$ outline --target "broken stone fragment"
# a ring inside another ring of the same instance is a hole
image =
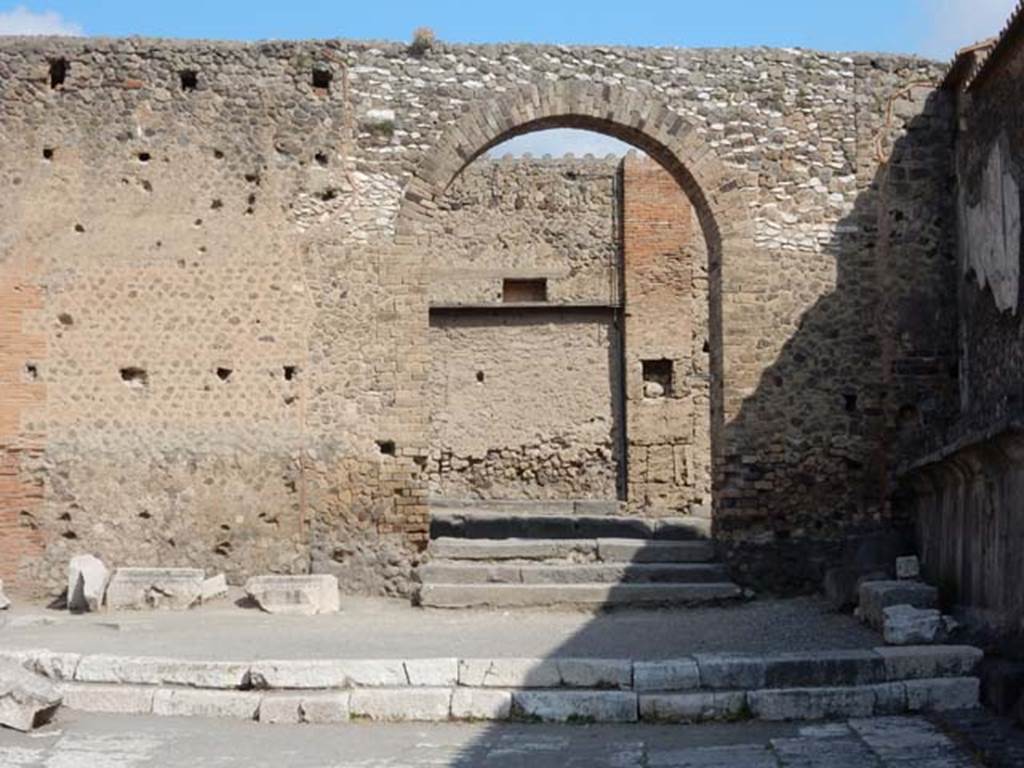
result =
[[[22,731],[28,731],[48,721],[63,700],[58,689],[46,679],[27,670],[16,662],[4,659],[0,664],[0,725]]]
[[[258,604],[261,609],[269,613],[308,615],[337,612],[340,606],[337,578],[332,575],[304,575],[296,576],[264,575],[250,578],[245,587],[247,594]]]
[[[67,608],[73,612],[96,612],[102,607],[104,595],[110,578],[110,572],[101,560],[90,554],[74,556],[68,566]]]
[[[201,597],[203,604],[219,597],[225,596],[228,591],[228,587],[225,574],[221,573],[209,578],[205,579],[202,586],[202,595]]]
[[[884,608],[883,636],[886,643],[892,645],[911,645],[935,643],[941,639],[943,627],[942,614],[936,609],[921,609],[908,605],[897,605]]]
[[[205,573],[201,569],[181,568],[120,568],[115,571],[107,589],[106,603],[109,610],[135,610],[158,609],[185,610],[201,601]]]
[[[898,557],[896,560],[896,572],[897,578],[901,580],[918,579],[920,576],[920,564],[917,556],[913,556]]]
[[[884,626],[884,609],[891,606],[908,605],[916,608],[927,609],[934,608],[938,602],[938,594],[935,588],[919,582],[892,580],[888,581],[875,581],[862,583],[859,589],[859,617],[877,630],[882,630]]]
[[[9,608],[11,604],[11,602],[4,593],[2,580],[0,580],[0,610],[5,610]]]

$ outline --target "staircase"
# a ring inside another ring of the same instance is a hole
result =
[[[703,518],[683,517],[655,520],[621,515],[616,502],[574,501],[470,501],[432,500],[428,561],[417,570],[420,581],[419,601],[422,606],[450,608],[489,607],[497,608],[567,606],[588,607],[684,605],[739,599],[743,591],[731,581],[724,565],[715,561],[714,545],[709,539],[709,521]]]

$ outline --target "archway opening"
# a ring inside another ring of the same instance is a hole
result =
[[[593,118],[563,116],[524,123],[461,155],[463,162],[436,198],[425,264],[430,308],[428,396],[430,414],[428,472],[429,493],[435,500],[544,501],[552,508],[623,510],[659,517],[710,516],[712,508],[712,384],[716,335],[712,271],[716,249],[707,242],[708,224],[680,182],[681,165],[674,174],[665,150],[642,132]]]

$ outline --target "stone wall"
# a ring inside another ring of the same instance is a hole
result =
[[[599,129],[638,144],[673,175],[692,203],[707,252],[711,428],[716,532],[750,579],[790,584],[808,571],[801,553],[889,515],[883,490],[888,456],[885,347],[908,276],[945,255],[942,216],[912,217],[879,205],[877,141],[932,163],[898,180],[897,196],[923,209],[947,176],[943,141],[950,122],[931,87],[940,68],[919,59],[785,50],[689,50],[505,45],[436,47],[419,54],[401,45],[334,41],[233,44],[138,40],[8,39],[0,41],[0,248],[2,307],[25,307],[18,320],[5,311],[2,332],[17,337],[1,359],[3,382],[30,379],[3,392],[4,507],[3,562],[23,588],[58,589],[67,555],[89,549],[115,564],[186,563],[226,570],[234,581],[253,571],[332,570],[353,591],[403,592],[426,535],[430,424],[431,249],[444,237],[443,193],[469,160],[518,131],[559,125]],[[929,316],[950,301],[940,268],[936,277],[916,284],[911,306]],[[902,396],[942,402],[948,393],[925,376],[911,380]],[[912,251],[876,248],[887,229],[894,243],[917,243]],[[565,290],[584,293],[601,280],[582,277]]]

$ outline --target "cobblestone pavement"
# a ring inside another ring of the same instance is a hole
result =
[[[922,718],[891,717],[806,726],[754,722],[693,726],[556,726],[525,724],[481,725],[462,724],[394,725],[354,723],[346,726],[271,726],[215,720],[62,714],[59,721],[31,735],[0,731],[0,765],[4,768],[229,768],[240,765],[249,768],[436,768],[440,766],[496,768],[566,766],[580,768],[867,768],[956,768],[982,765],[937,726]]]

